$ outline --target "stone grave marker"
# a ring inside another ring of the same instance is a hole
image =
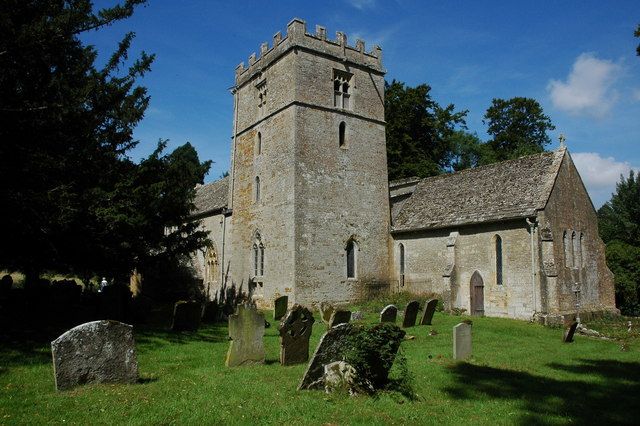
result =
[[[331,316],[335,310],[335,309],[330,303],[326,302],[321,302],[318,307],[320,312],[322,321],[326,324],[329,324],[331,317]]]
[[[396,323],[397,314],[398,310],[396,306],[391,304],[387,306],[381,311],[380,316],[380,321],[381,323],[386,322]]]
[[[404,328],[416,326],[415,325],[419,308],[419,302],[414,300],[408,303],[405,309],[403,321],[402,325]]]
[[[567,327],[565,329],[563,336],[563,342],[565,343],[569,343],[573,342],[573,338],[577,327],[578,326],[578,322],[574,321]]]
[[[298,387],[298,390],[313,389],[324,389],[324,366],[336,361],[342,361],[347,347],[349,334],[353,328],[352,324],[346,323],[341,324],[329,329],[321,338],[319,343],[309,363],[301,382]]]
[[[200,324],[202,313],[202,308],[200,303],[193,301],[177,301],[174,306],[172,329],[174,331],[197,331]]]
[[[287,312],[288,302],[288,296],[284,295],[279,297],[275,299],[274,304],[274,320],[279,320],[283,318]]]
[[[238,305],[235,313],[229,316],[229,336],[231,340],[225,363],[227,367],[233,367],[247,364],[264,363],[265,357],[265,353],[263,341],[265,326],[265,321],[264,316],[258,313],[255,307],[244,305]]]
[[[91,383],[135,383],[138,378],[138,366],[132,326],[112,320],[103,320],[84,323],[69,330],[51,342],[52,356],[56,390],[67,390],[79,385]]]
[[[331,328],[337,325],[345,323],[349,323],[349,322],[351,318],[351,311],[345,310],[335,310],[332,314],[328,325],[330,329]]]
[[[280,354],[280,361],[281,365],[290,365],[307,362],[309,358],[309,340],[315,320],[311,312],[306,308],[296,303],[287,313],[280,323],[278,328],[280,336],[280,343],[281,347]]]
[[[431,325],[432,323],[433,316],[435,312],[438,301],[438,299],[429,299],[426,303],[422,313],[422,316],[420,321],[420,325]]]
[[[202,312],[202,322],[208,322],[213,323],[217,321],[220,313],[219,306],[217,301],[208,301],[203,305]]]
[[[453,358],[457,360],[462,360],[467,358],[471,356],[472,350],[472,325],[465,323],[460,323],[453,327]]]

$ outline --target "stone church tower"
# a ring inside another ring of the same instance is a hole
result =
[[[232,213],[227,231],[230,262],[223,266],[227,278],[245,290],[252,286],[260,304],[270,305],[274,297],[287,294],[291,302],[308,304],[320,300],[335,302],[353,300],[388,283],[390,226],[385,139],[384,104],[384,73],[379,46],[365,53],[364,42],[358,40],[353,47],[347,45],[347,36],[339,32],[335,41],[327,39],[325,28],[317,26],[315,34],[307,34],[304,20],[294,19],[288,24],[287,35],[275,34],[272,47],[265,43],[261,46],[259,57],[252,53],[247,68],[241,63],[236,69],[234,92],[234,115],[232,165],[229,180],[228,207]]]

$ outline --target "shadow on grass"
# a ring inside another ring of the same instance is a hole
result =
[[[193,332],[176,332],[163,328],[140,327],[136,331],[135,337],[136,341],[144,350],[156,348],[170,344],[186,344],[196,342],[202,342],[219,343],[228,341],[228,329],[226,324],[214,324],[204,326],[197,331]]]
[[[637,400],[640,390],[640,362],[621,362],[610,360],[580,360],[578,365],[550,364],[551,368],[580,375],[596,376],[597,379],[560,380],[526,373],[464,363],[457,364],[452,370],[458,384],[445,390],[455,399],[474,399],[483,397],[518,400],[523,411],[519,424],[542,424],[557,423],[551,417],[560,416],[565,417],[578,424],[637,424],[640,414],[640,405]]]

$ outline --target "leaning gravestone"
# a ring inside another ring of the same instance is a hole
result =
[[[67,331],[51,343],[55,382],[57,390],[67,390],[79,385],[90,383],[135,383],[138,378],[138,367],[132,326],[127,324],[109,320],[102,320],[82,324]]]
[[[337,325],[345,323],[349,323],[349,322],[351,318],[351,311],[345,310],[337,310],[332,313],[328,326],[330,328],[334,327]]]
[[[173,331],[197,331],[200,324],[202,313],[202,307],[200,303],[192,301],[179,301],[174,304],[173,322],[171,327]]]
[[[225,363],[227,367],[233,367],[247,364],[264,363],[265,355],[263,340],[265,325],[265,321],[264,316],[258,313],[255,307],[244,305],[238,305],[235,313],[229,316],[229,336],[231,340]]]
[[[324,389],[324,366],[336,361],[342,361],[348,344],[349,335],[353,328],[352,324],[344,323],[346,324],[340,324],[330,329],[322,336],[318,345],[309,363],[301,382],[298,387],[298,390],[313,389]]]
[[[431,299],[427,301],[423,310],[422,317],[419,325],[431,325],[432,323],[433,316],[435,312],[438,301],[437,299]]]
[[[309,358],[309,340],[315,320],[311,312],[306,308],[296,303],[288,312],[278,327],[280,336],[281,351],[280,352],[280,361],[281,365],[290,365],[307,362]]]
[[[395,305],[388,305],[381,311],[380,316],[380,321],[381,323],[388,322],[395,323],[396,321],[398,309]]]
[[[563,342],[565,343],[569,343],[573,342],[573,338],[577,327],[578,326],[578,322],[574,321],[566,328],[565,329],[563,336]]]
[[[453,327],[453,358],[457,360],[465,359],[471,356],[472,350],[472,325],[465,323],[460,323]]]
[[[274,320],[279,320],[283,318],[287,312],[288,302],[288,296],[284,295],[279,297],[275,299],[274,304]]]
[[[419,302],[415,301],[410,301],[405,309],[403,321],[403,328],[411,327],[415,326],[416,321],[419,308]]]
[[[326,324],[329,324],[332,315],[335,310],[335,309],[330,303],[326,302],[321,302],[318,307],[320,312],[322,321]]]

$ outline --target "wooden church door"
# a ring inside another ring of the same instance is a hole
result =
[[[470,286],[470,295],[471,315],[478,316],[484,316],[484,283],[482,278],[479,272],[475,271],[471,277]]]

